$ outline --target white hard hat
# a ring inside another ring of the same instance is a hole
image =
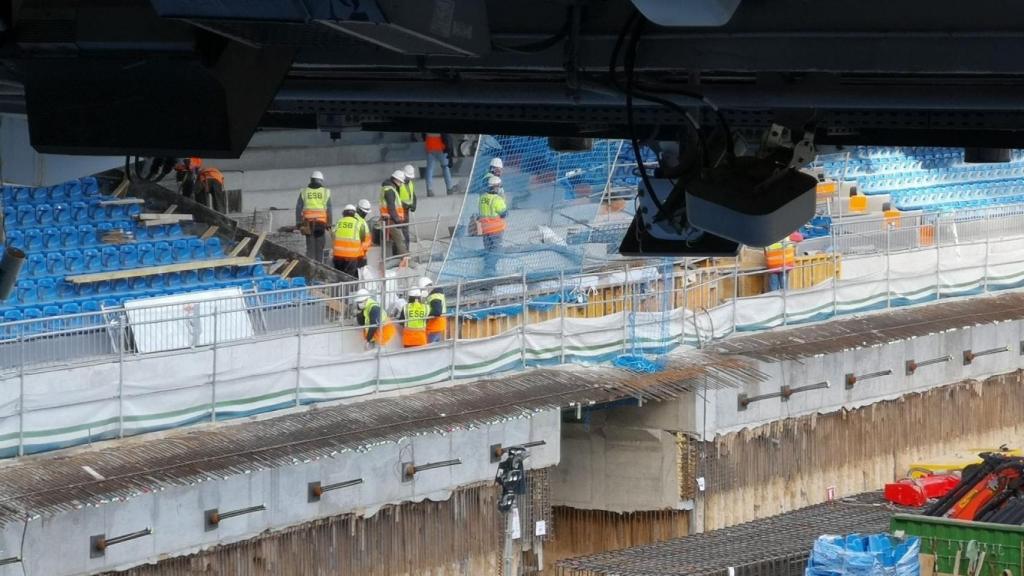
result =
[[[416,176],[416,170],[410,163],[404,166],[403,170],[405,174],[408,179],[414,179]]]
[[[355,212],[356,208],[353,204],[348,204],[343,207],[343,212],[346,211],[351,211]]]
[[[355,294],[354,301],[361,307],[366,301],[369,297],[369,292],[365,289],[359,289]]]
[[[490,187],[501,186],[502,182],[501,177],[491,175],[488,179],[486,184]]]
[[[366,199],[360,199],[357,204],[358,208],[364,211],[368,212],[371,210],[371,206],[370,202]]]
[[[406,180],[405,172],[401,170],[396,170],[392,173],[391,177],[394,179],[404,183]]]
[[[503,168],[503,162],[501,158],[495,157],[490,161],[489,166],[493,168]]]
[[[311,180],[312,179],[323,181],[324,179],[323,173],[320,171],[314,171],[311,176]]]
[[[421,277],[418,281],[418,285],[420,289],[424,289],[432,285],[433,283],[429,278],[425,277]]]
[[[408,297],[411,298],[418,298],[422,296],[422,295],[421,291],[417,288],[413,288],[408,291]]]

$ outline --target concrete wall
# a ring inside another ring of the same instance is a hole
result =
[[[542,439],[548,444],[531,449],[528,467],[539,470],[559,463],[559,412],[549,411],[522,418],[514,418],[476,429],[418,436],[397,443],[378,445],[365,452],[339,454],[331,458],[309,462],[296,462],[293,466],[219,478],[211,476],[208,482],[188,487],[173,486],[153,492],[125,496],[129,499],[72,511],[53,517],[32,519],[2,527],[0,545],[5,555],[22,553],[25,564],[0,567],[0,576],[13,576],[25,573],[58,576],[122,569],[168,557],[189,554],[207,547],[250,539],[268,530],[276,530],[317,519],[348,513],[371,516],[384,505],[410,501],[447,499],[453,489],[493,479],[496,466],[490,462],[489,445],[500,443],[507,446]],[[105,558],[89,558],[89,536],[102,533],[110,537],[137,531],[147,527],[153,528],[153,535],[110,547]],[[224,520],[217,531],[204,530],[204,510],[215,508],[226,511],[265,503],[268,510]],[[307,483],[315,481],[330,483],[363,477],[364,484],[325,494],[319,503],[307,503]],[[461,457],[462,465],[421,472],[410,482],[402,482],[401,463],[408,461],[423,463]]]
[[[34,186],[49,186],[103,171],[115,167],[124,165],[124,157],[75,156],[46,154],[39,154],[30,145],[27,117],[12,115],[0,115],[0,182]]]

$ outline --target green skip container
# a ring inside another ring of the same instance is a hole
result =
[[[938,518],[904,514],[897,514],[892,517],[890,528],[894,535],[906,534],[919,537],[921,542],[921,555],[935,555],[935,573],[953,574],[957,552],[960,551],[960,567],[957,573],[961,576],[967,576],[968,561],[967,556],[968,545],[972,541],[976,542],[974,548],[985,555],[977,574],[981,576],[1024,576],[1024,527],[1018,526]]]

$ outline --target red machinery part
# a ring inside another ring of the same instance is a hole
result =
[[[938,474],[914,479],[906,478],[897,482],[885,484],[884,495],[886,500],[900,506],[909,507],[923,507],[928,500],[940,498],[948,493],[956,487],[960,480],[959,476],[954,474]]]

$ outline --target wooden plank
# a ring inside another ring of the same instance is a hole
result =
[[[291,260],[289,263],[281,273],[280,276],[284,278],[288,278],[291,273],[298,264],[300,262],[297,260]]]
[[[115,189],[112,193],[112,196],[117,197],[121,197],[126,193],[130,186],[130,182],[128,178],[124,178]]]
[[[213,226],[208,227],[204,233],[200,237],[201,240],[205,241],[209,239],[215,235],[219,229],[219,226],[215,225],[211,225]]]
[[[137,219],[142,221],[157,220],[180,221],[192,221],[194,217],[190,214],[180,214],[158,213],[143,213],[138,215],[137,214]]]
[[[268,271],[267,269],[268,274],[274,274],[285,265],[288,261],[285,259],[278,259],[273,263],[269,266]]]
[[[160,274],[227,266],[239,266],[253,263],[254,259],[250,257],[230,257],[224,258],[172,264],[98,273],[83,274],[65,277],[68,282],[78,284],[148,276]]]
[[[340,315],[345,315],[345,305],[340,301],[336,299],[331,299],[328,294],[327,294],[321,290],[313,288],[309,291],[314,297],[321,301],[330,309]]]
[[[266,233],[260,233],[254,245],[252,250],[250,252],[250,257],[257,257],[260,249],[266,238]]]
[[[248,245],[250,241],[250,237],[245,237],[239,242],[234,247],[229,254],[229,256],[234,257],[239,255],[244,248]]]
[[[140,221],[139,224],[148,227],[162,225],[175,225],[180,223],[180,221],[176,219],[174,220],[158,219],[156,220],[148,220]]]
[[[146,202],[140,198],[120,198],[116,200],[106,200],[98,202],[102,206],[125,205],[143,204]]]
[[[169,215],[174,213],[178,207],[177,204],[171,204],[163,213]]]

